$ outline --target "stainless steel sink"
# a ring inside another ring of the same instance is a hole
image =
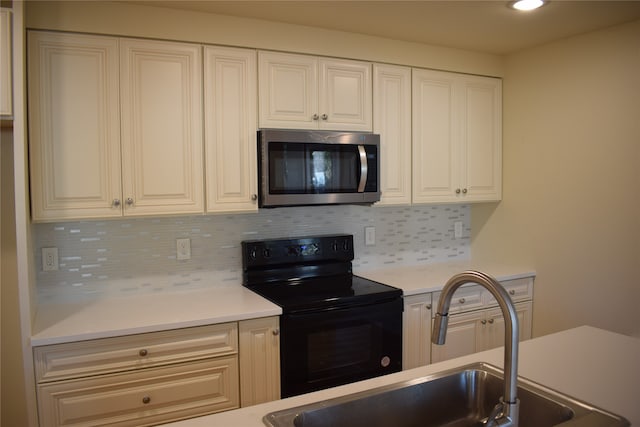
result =
[[[395,384],[316,403],[287,409],[267,414],[263,420],[269,427],[358,427],[424,427],[439,426],[456,427],[484,425],[495,404],[501,396],[504,388],[503,371],[491,365],[478,363],[427,377]],[[518,378],[518,397],[520,401],[519,427],[543,427],[548,426],[575,427],[601,427],[630,426],[629,422],[625,419],[551,390],[522,378]]]

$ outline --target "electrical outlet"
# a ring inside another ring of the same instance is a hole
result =
[[[191,254],[190,239],[188,238],[181,239],[176,239],[177,253],[177,260],[187,260],[191,258]]]
[[[371,246],[375,245],[375,227],[371,226],[367,226],[366,228],[365,226],[365,245],[367,246]]]
[[[58,247],[50,247],[48,248],[42,248],[42,267],[43,271],[57,271],[59,266],[58,259]]]

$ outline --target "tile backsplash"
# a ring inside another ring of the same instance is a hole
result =
[[[356,257],[353,263],[355,271],[382,267],[386,265],[411,265],[469,258],[470,210],[469,205],[451,205],[398,207],[332,206],[262,209],[258,213],[178,217],[126,218],[115,220],[34,224],[34,256],[37,268],[37,290],[40,303],[58,302],[151,292],[167,292],[215,286],[238,286],[242,280],[240,242],[246,240],[326,234],[347,233],[354,235]],[[42,247],[58,247],[59,267],[57,271],[42,271]],[[176,243],[177,238],[189,238],[191,242],[191,259],[177,260]],[[374,246],[364,246],[364,226],[375,226],[376,242]],[[454,224],[457,220],[463,223],[462,239],[454,239]]]

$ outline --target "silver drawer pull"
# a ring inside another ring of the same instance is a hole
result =
[[[483,319],[482,321],[481,319],[481,324],[484,325],[488,322],[487,321]]]
[[[460,298],[459,301],[460,304],[464,304],[466,302],[465,298]]]
[[[152,399],[148,396],[144,396],[142,399],[142,403],[145,404],[149,404],[151,400]]]
[[[494,322],[494,319],[490,319],[488,322],[491,324],[495,323]]]
[[[144,357],[148,355],[148,351],[146,349],[142,349],[139,351],[139,355],[142,357]]]
[[[515,295],[515,293],[516,293],[514,289],[510,289],[512,290],[509,290],[509,294],[511,295]]]
[[[431,310],[432,308],[432,304],[428,304],[424,307],[428,310]]]

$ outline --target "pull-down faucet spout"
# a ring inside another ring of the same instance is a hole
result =
[[[495,425],[517,427],[519,403],[517,396],[517,376],[519,332],[517,315],[514,305],[505,289],[493,277],[478,271],[465,271],[450,278],[442,291],[438,305],[437,313],[435,317],[432,342],[438,345],[444,344],[447,330],[450,303],[454,292],[462,285],[466,283],[475,283],[487,289],[494,297],[498,303],[505,321],[504,379],[505,383],[503,396],[487,421],[487,425]]]

